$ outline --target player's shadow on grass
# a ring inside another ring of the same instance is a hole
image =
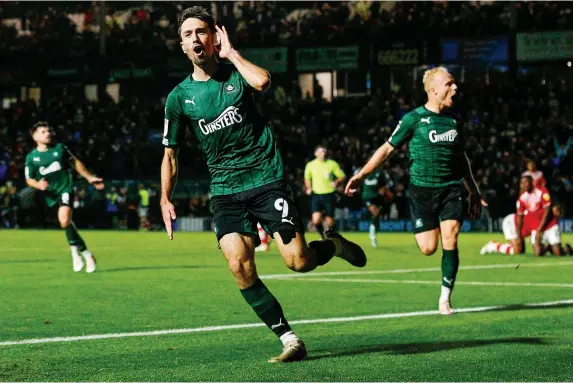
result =
[[[116,272],[137,271],[160,270],[181,269],[192,269],[207,268],[211,268],[214,266],[209,266],[187,265],[183,265],[179,266],[150,266],[130,267],[126,267],[106,269],[98,269],[97,273],[106,272]]]
[[[391,344],[360,346],[352,347],[347,349],[330,352],[326,350],[321,350],[311,351],[312,353],[306,360],[316,360],[336,357],[385,352],[398,355],[403,355],[422,354],[443,351],[461,349],[500,344],[517,344],[540,345],[548,344],[546,341],[540,338],[531,338],[518,337],[514,338],[491,339],[483,340],[467,340],[439,342],[408,343],[402,344]]]

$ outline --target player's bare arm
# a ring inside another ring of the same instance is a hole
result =
[[[177,161],[179,149],[167,147],[165,148],[161,168],[161,191],[160,204],[163,218],[168,236],[171,241],[173,239],[172,222],[176,217],[174,207],[171,201],[172,194],[176,184],[177,178]]]
[[[469,193],[469,200],[470,204],[469,209],[469,213],[471,217],[476,218],[480,216],[482,206],[487,206],[487,202],[483,198],[480,191],[478,186],[474,178],[473,173],[471,169],[470,161],[465,152],[463,153],[464,157],[463,163],[464,169],[464,184]]]
[[[544,213],[540,224],[536,232],[536,244],[541,244],[541,240],[543,235],[543,233],[551,215],[551,207],[549,206],[544,209]]]
[[[222,28],[215,26],[219,36],[221,47],[219,53],[219,57],[228,60],[237,68],[239,72],[245,79],[249,85],[259,92],[264,92],[271,85],[270,73],[264,69],[259,67],[243,57],[242,57],[238,51],[234,49],[231,43],[224,25]]]
[[[104,187],[103,179],[96,176],[92,174],[78,158],[68,151],[68,153],[70,156],[70,162],[76,171],[98,190],[102,190]]]
[[[306,179],[304,180],[305,186],[305,192],[307,195],[311,195],[312,193],[312,184],[310,179]]]
[[[27,180],[26,178],[26,183],[29,187],[40,190],[47,190],[48,186],[49,186],[48,182],[44,179],[39,180],[39,181],[34,179],[28,178]]]
[[[336,187],[341,184],[346,180],[346,176],[341,176],[343,177],[338,177],[338,178],[334,180],[334,186]]]
[[[517,232],[519,236],[519,239],[521,239],[521,235],[523,227],[524,221],[524,217],[522,214],[516,213],[517,215]]]
[[[348,181],[345,190],[345,194],[351,196],[355,194],[361,184],[366,177],[383,164],[388,160],[395,150],[394,146],[387,142],[380,146],[362,169]]]

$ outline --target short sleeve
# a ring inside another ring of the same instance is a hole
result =
[[[516,213],[519,215],[523,215],[526,209],[524,203],[519,199],[518,198],[516,205]]]
[[[32,156],[30,154],[26,157],[25,164],[25,178],[28,179],[37,179],[38,177],[38,169],[36,165],[33,162]]]
[[[550,207],[552,203],[550,194],[549,194],[548,190],[544,189],[540,189],[542,190],[542,204],[543,208],[545,208]]]
[[[333,173],[336,177],[337,179],[346,177],[345,176],[345,174],[338,163],[336,161],[332,161],[333,167]]]
[[[168,147],[176,147],[182,144],[185,136],[185,117],[179,100],[177,88],[176,88],[168,95],[165,106],[164,128],[162,144]]]
[[[388,141],[393,147],[397,148],[401,146],[410,140],[413,134],[414,126],[415,123],[413,118],[409,113],[400,120],[398,124]]]
[[[64,144],[60,144],[60,145],[62,152],[62,160],[66,162],[68,162],[72,160],[75,156],[71,151],[68,146]]]
[[[311,162],[309,162],[305,167],[304,175],[304,179],[310,181],[312,178]]]

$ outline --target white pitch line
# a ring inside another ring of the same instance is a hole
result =
[[[424,272],[441,271],[441,267],[433,267],[431,268],[420,268],[402,269],[380,270],[354,271],[324,272],[299,273],[281,274],[272,274],[260,276],[261,279],[276,279],[299,278],[312,278],[318,276],[360,275],[392,274],[399,273]],[[468,266],[460,266],[459,269],[463,270],[496,269],[524,267],[527,268],[546,267],[568,265],[573,265],[573,261],[560,261],[558,262],[537,263],[515,264],[491,264]]]
[[[352,279],[330,278],[305,278],[304,281],[313,281],[353,283],[376,283],[399,284],[423,284],[438,285],[442,282],[438,280],[399,280],[377,279]],[[573,288],[573,284],[545,283],[535,283],[503,282],[490,282],[468,281],[457,281],[455,285],[469,285],[492,286],[519,286],[542,287],[560,287]],[[297,280],[292,278],[289,280]]]
[[[79,336],[27,339],[12,341],[4,341],[0,342],[0,346],[5,346],[48,343],[67,342],[115,338],[139,337],[191,333],[220,331],[224,330],[260,327],[266,326],[262,323],[251,323],[247,324],[243,324],[212,326],[193,328],[176,329],[141,332],[117,333],[99,334]],[[430,311],[421,311],[359,316],[301,320],[290,321],[291,325],[298,324],[335,323],[397,318],[421,316],[439,315],[439,311],[434,310]],[[515,305],[507,306],[491,306],[467,308],[455,309],[455,313],[467,313],[500,310],[507,308],[515,307]],[[519,305],[523,307],[547,307],[573,304],[573,299],[566,300],[527,304]]]

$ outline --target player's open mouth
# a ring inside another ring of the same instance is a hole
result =
[[[204,56],[205,52],[204,47],[200,45],[197,45],[193,47],[193,49],[194,53],[200,58]]]

